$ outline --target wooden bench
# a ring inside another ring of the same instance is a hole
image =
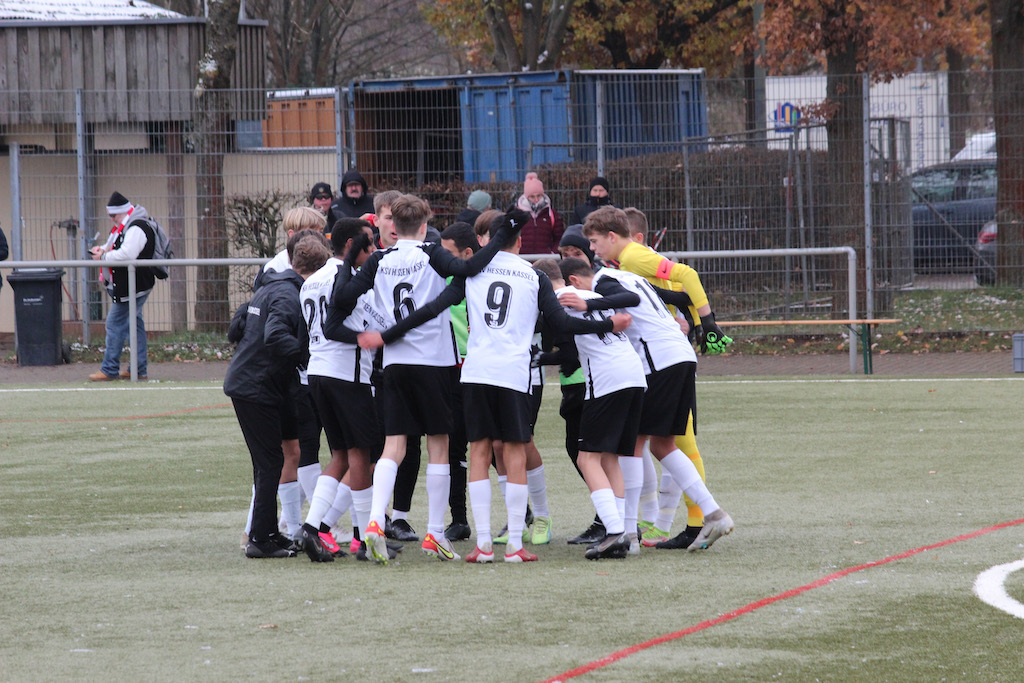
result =
[[[718,325],[722,327],[737,326],[803,326],[826,325],[844,325],[850,330],[852,336],[859,338],[862,351],[864,374],[868,375],[873,374],[873,356],[871,346],[871,325],[898,323],[903,319],[893,319],[873,318],[871,319],[819,320],[771,320],[749,321],[717,321]]]

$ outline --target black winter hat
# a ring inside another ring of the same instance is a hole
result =
[[[333,194],[331,186],[325,182],[319,182],[314,184],[310,192],[309,201],[312,205],[313,200],[319,196],[325,194],[333,199]]]
[[[129,200],[120,193],[116,191],[110,196],[106,208],[108,215],[114,215],[127,212],[131,209],[131,204]]]
[[[609,186],[608,182],[605,178],[600,176],[597,176],[591,179],[588,191],[594,189],[592,188],[599,185],[604,188],[607,193],[609,190]]]
[[[582,233],[579,225],[574,225],[569,227],[563,235],[559,243],[559,247],[572,246],[579,248],[587,257],[591,265],[593,265],[595,258],[590,242]]]

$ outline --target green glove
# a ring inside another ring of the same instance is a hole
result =
[[[725,347],[734,341],[725,334],[715,321],[714,313],[710,313],[706,316],[702,316],[701,325],[697,327],[697,337],[702,354],[709,355],[719,354],[725,351]]]

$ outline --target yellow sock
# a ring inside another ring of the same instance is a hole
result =
[[[678,448],[691,460],[701,476],[702,480],[706,482],[706,478],[704,464],[696,445],[692,424],[692,417],[688,421],[686,433],[676,437],[675,441]],[[700,507],[684,494],[684,499],[687,509],[687,526],[699,527],[703,525],[703,513]]]

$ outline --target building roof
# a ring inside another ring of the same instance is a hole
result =
[[[143,21],[157,19],[187,19],[184,15],[164,9],[144,0],[0,0],[0,21],[78,22],[87,23],[118,21]]]

